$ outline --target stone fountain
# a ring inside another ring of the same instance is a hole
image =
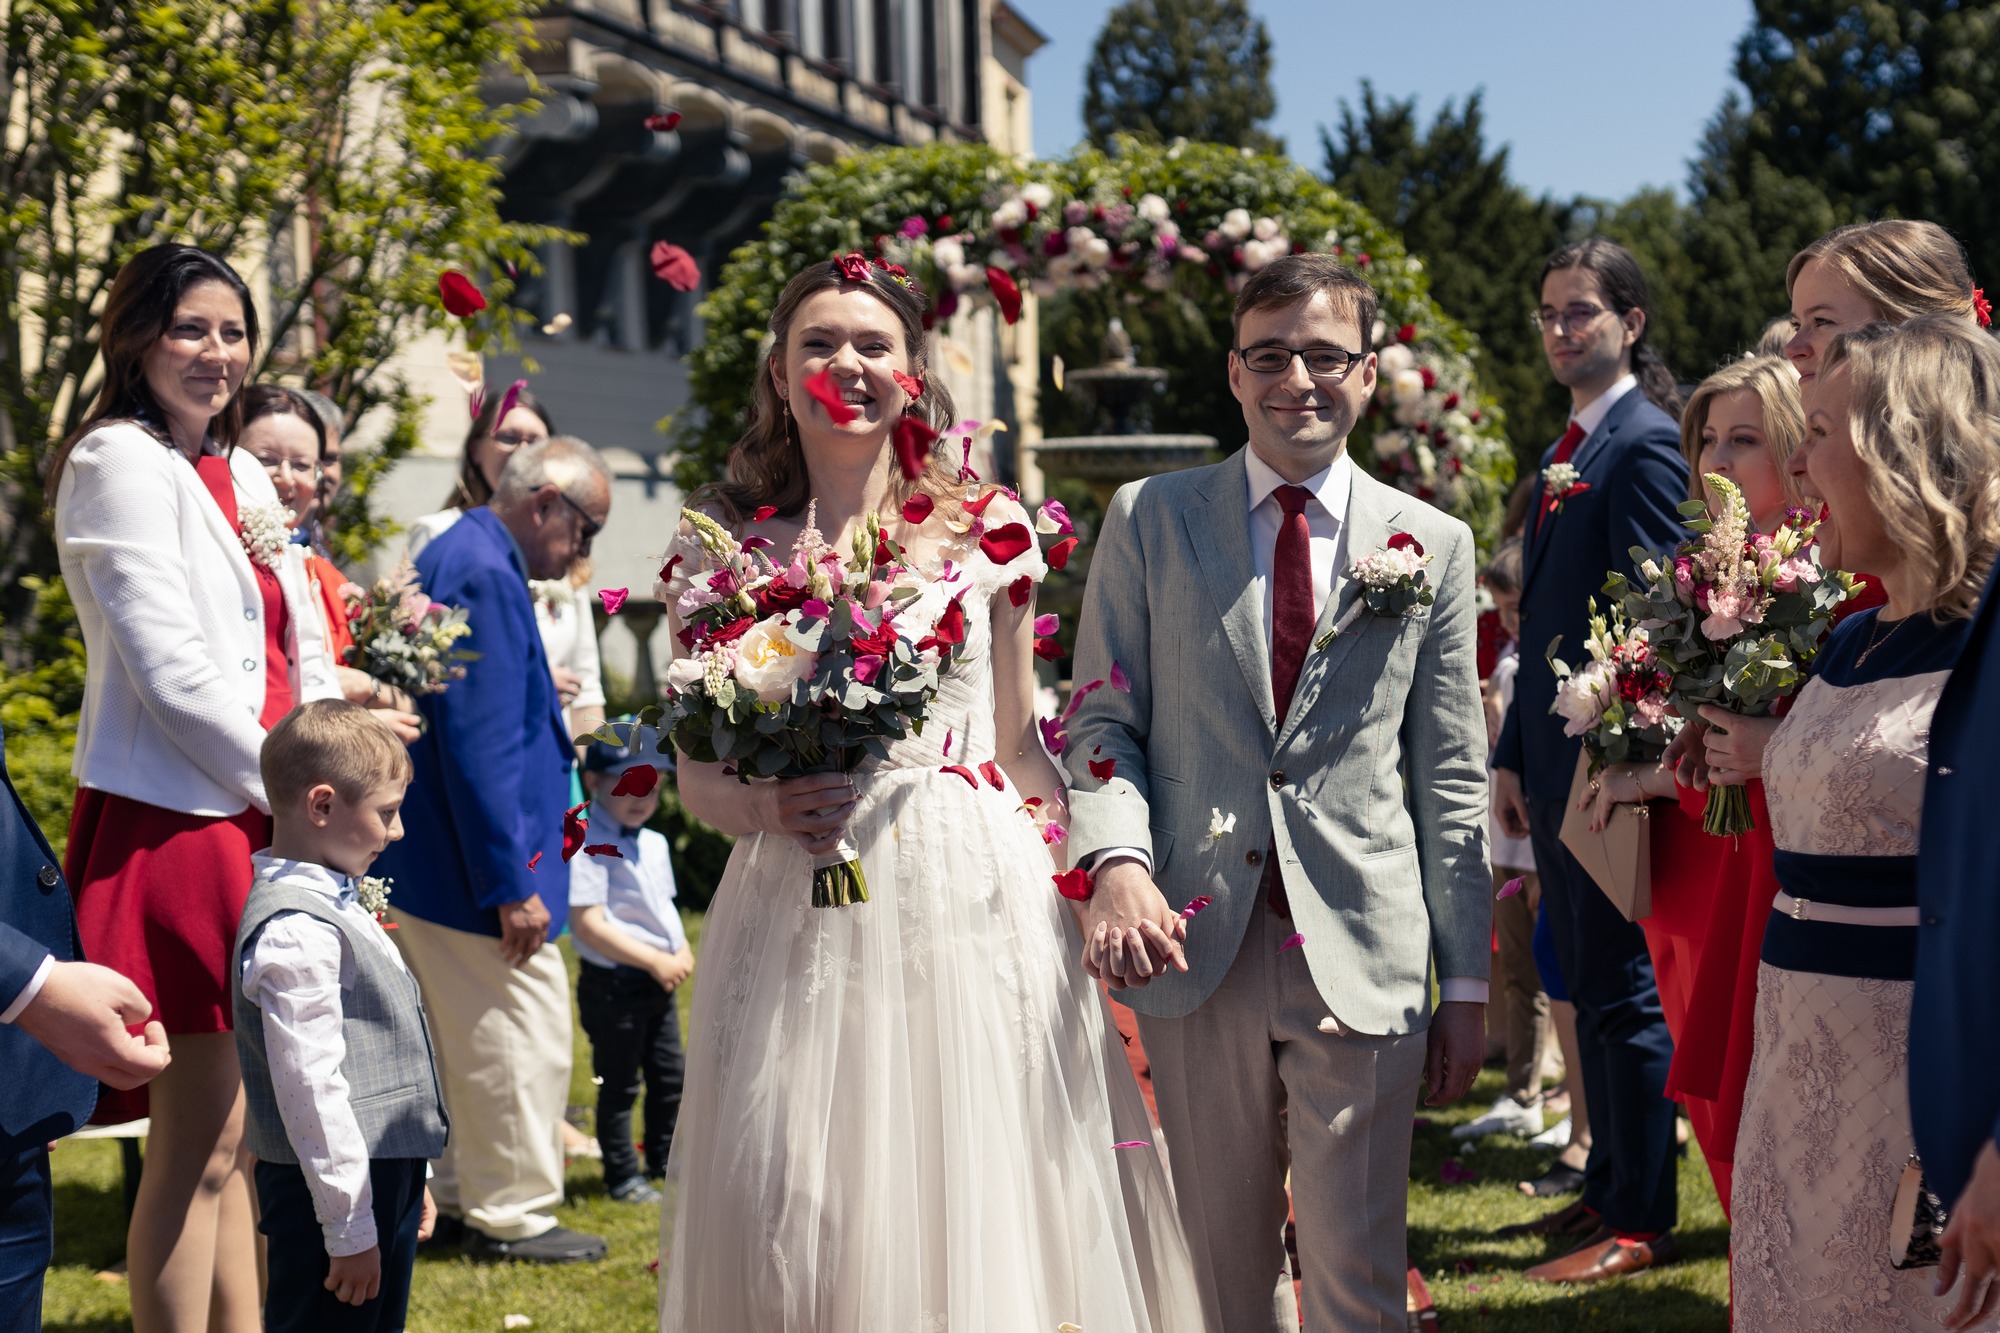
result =
[[[1098,409],[1097,432],[1089,436],[1045,438],[1031,448],[1043,474],[1082,480],[1100,506],[1107,507],[1118,486],[1145,476],[1202,465],[1211,460],[1218,441],[1206,435],[1153,433],[1150,429],[1152,398],[1163,390],[1170,373],[1162,368],[1139,365],[1132,340],[1119,319],[1113,317],[1106,332],[1102,365],[1070,372],[1065,379],[1091,397]]]

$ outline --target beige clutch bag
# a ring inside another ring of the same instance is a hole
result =
[[[1588,753],[1580,753],[1560,831],[1560,839],[1627,920],[1636,921],[1651,914],[1650,855],[1650,821],[1645,805],[1617,805],[1604,830],[1591,831],[1589,805],[1578,806],[1590,792]]]

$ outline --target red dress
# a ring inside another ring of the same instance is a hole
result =
[[[250,854],[270,845],[270,819],[252,806],[230,817],[190,815],[85,786],[76,792],[64,869],[74,892],[78,930],[85,958],[123,973],[140,988],[169,1035],[228,1032],[233,1029],[234,940],[251,882]],[[260,721],[268,730],[293,704],[285,649],[289,625],[282,591],[274,572],[253,561],[264,603],[267,636],[265,698]],[[93,1122],[119,1124],[149,1114],[145,1088],[125,1092],[102,1088]],[[210,455],[197,461],[197,472],[233,527],[238,521],[233,487],[226,459]]]

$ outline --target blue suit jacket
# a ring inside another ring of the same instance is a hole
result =
[[[2000,974],[1993,961],[2000,944],[2000,868],[1994,860],[1992,798],[2000,782],[2000,607],[1996,607],[1996,567],[1958,663],[1943,692],[1930,729],[1930,772],[1924,793],[1919,862],[1920,922],[1911,1031],[1910,1090],[1916,1141],[1929,1183],[1949,1209],[1970,1179],[1974,1160],[1987,1142],[2000,1140]]]
[[[72,903],[55,856],[0,765],[0,776],[6,780],[6,803],[0,810],[0,1011],[9,1008],[49,955],[66,962],[80,956]],[[96,1105],[97,1082],[68,1068],[39,1043],[11,1023],[0,1026],[0,1161],[76,1131]]]
[[[1521,774],[1531,802],[1561,802],[1567,795],[1582,740],[1563,735],[1563,720],[1549,712],[1557,682],[1546,656],[1550,643],[1560,636],[1559,656],[1574,666],[1584,657],[1591,602],[1612,572],[1632,574],[1631,546],[1668,551],[1687,535],[1676,507],[1688,498],[1688,469],[1680,453],[1678,424],[1635,387],[1614,404],[1596,430],[1580,445],[1570,460],[1590,489],[1570,495],[1559,513],[1547,513],[1542,484],[1538,478],[1525,539],[1520,662],[1513,699],[1496,750],[1495,764]],[[1540,460],[1544,469],[1554,460],[1553,444]]]
[[[411,751],[415,775],[402,809],[404,837],[379,856],[372,873],[394,879],[391,902],[397,910],[460,931],[499,936],[498,907],[538,893],[551,915],[549,939],[559,934],[567,918],[568,869],[561,857],[563,815],[568,803],[573,749],[567,736],[533,609],[523,558],[513,538],[489,509],[474,509],[423,549],[416,561],[417,576],[433,601],[467,607],[472,634],[460,644],[481,654],[460,681],[418,702],[428,727]]]

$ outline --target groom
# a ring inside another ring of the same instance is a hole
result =
[[[1405,1328],[1405,1220],[1412,1122],[1421,1084],[1434,1104],[1463,1095],[1483,1059],[1491,906],[1485,842],[1484,727],[1475,669],[1474,540],[1465,525],[1371,478],[1346,458],[1346,439],[1376,384],[1374,292],[1330,255],[1278,258],[1247,281],[1236,301],[1228,378],[1248,426],[1249,447],[1219,465],[1152,477],[1120,489],[1108,509],[1093,559],[1075,662],[1078,679],[1107,679],[1121,665],[1131,687],[1089,692],[1069,725],[1072,849],[1095,876],[1085,915],[1085,964],[1137,1012],[1210,1329],[1298,1329],[1283,1246],[1289,1168],[1307,1329]],[[1356,611],[1362,593],[1349,568],[1404,533],[1421,545],[1436,602],[1402,615]],[[1179,912],[1198,894],[1214,899],[1175,939]],[[1444,1002],[1431,1012],[1433,962]]]

